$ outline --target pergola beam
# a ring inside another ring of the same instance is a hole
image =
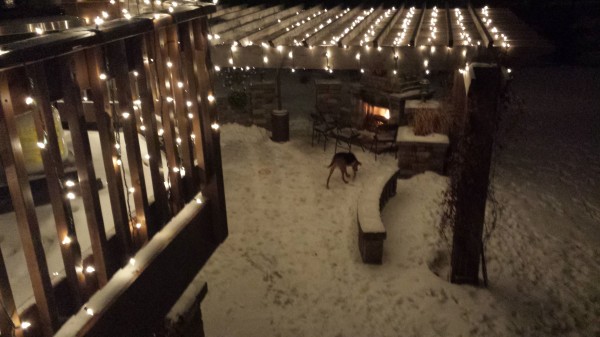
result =
[[[215,25],[212,28],[213,32],[218,33],[222,33],[227,31],[231,29],[235,29],[248,23],[262,18],[262,17],[271,15],[279,11],[284,7],[281,5],[275,6],[260,10],[256,12],[242,16],[232,20]]]
[[[487,47],[493,47],[494,42],[490,33],[482,22],[481,19],[474,9],[470,3],[468,5],[468,10],[476,27],[479,34],[482,40],[484,45]]]
[[[262,5],[258,5],[231,12],[223,15],[218,18],[217,21],[222,22],[235,19],[243,16],[257,12],[264,8],[264,6]],[[210,21],[214,21],[216,20],[212,20]]]
[[[245,6],[247,5],[237,5],[235,6],[218,9],[215,13],[208,15],[211,20],[218,18],[223,18],[223,16],[232,13],[239,11],[247,7]]]
[[[448,2],[446,0],[445,4],[446,20],[447,28],[446,26],[447,32],[447,46],[449,47],[453,47],[453,42],[454,44],[453,37],[453,32],[452,28],[450,11]]]
[[[402,15],[403,11],[404,11],[405,3],[403,3],[399,9],[396,12],[390,21],[389,20],[383,29],[382,29],[373,42],[373,47],[377,47],[382,45],[383,41],[387,38],[392,29],[396,24],[399,19]]]
[[[303,40],[303,34],[307,31],[314,28],[322,22],[325,21],[334,16],[341,11],[341,6],[337,6],[320,15],[316,18],[310,21],[303,24],[295,29],[291,29],[290,31],[283,34],[269,41],[270,46],[275,46],[285,44],[286,41],[291,38],[297,36],[299,40]]]
[[[221,34],[221,38],[225,40],[237,40],[241,38],[249,33],[253,33],[257,31],[261,31],[263,27],[273,26],[279,26],[279,23],[277,21],[278,18],[286,18],[290,16],[303,9],[302,5],[297,6],[291,7],[282,11],[276,12],[266,16],[264,16],[255,20],[229,30]]]
[[[269,40],[268,37],[279,31],[282,31],[286,27],[292,24],[298,20],[305,20],[310,16],[316,13],[323,8],[319,5],[301,12],[297,15],[293,15],[285,19],[280,22],[271,25],[244,37],[240,39],[240,43],[243,47],[250,45],[250,42],[254,42],[264,40],[264,39]]]
[[[303,40],[304,46],[308,47],[312,46],[319,45],[318,41],[320,41],[325,38],[332,35],[331,32],[335,31],[345,23],[351,20],[362,10],[360,7],[356,7],[339,18],[333,21],[329,24],[324,27],[307,38]]]
[[[365,30],[365,28],[369,26],[383,11],[383,5],[380,5],[376,10],[371,13],[366,17],[357,25],[350,31],[338,42],[338,46],[342,47],[349,44],[349,42]]]
[[[421,10],[419,19],[417,25],[414,30],[409,45],[413,47],[416,47],[416,43],[419,37],[420,32],[424,20],[425,14],[427,10],[426,4],[424,4],[422,10]]]

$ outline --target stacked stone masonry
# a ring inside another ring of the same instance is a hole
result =
[[[408,176],[428,171],[433,171],[442,174],[444,173],[444,167],[448,146],[448,144],[444,143],[411,142],[405,141],[400,141],[398,144],[398,160],[399,174],[403,176]]]

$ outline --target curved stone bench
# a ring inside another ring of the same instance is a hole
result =
[[[380,213],[383,208],[390,198],[396,194],[397,176],[397,170],[394,168],[380,173],[379,176],[362,189],[358,202],[357,212],[358,232],[358,241],[361,258],[364,263],[378,264],[382,264],[383,245],[383,241],[386,237],[386,230],[382,222]]]

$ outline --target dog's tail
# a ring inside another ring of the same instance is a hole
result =
[[[357,164],[359,165],[363,165],[362,164],[361,162],[357,160]]]

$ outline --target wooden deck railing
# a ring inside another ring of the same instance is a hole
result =
[[[212,252],[227,236],[225,205],[219,145],[218,119],[212,97],[212,71],[207,38],[207,15],[215,11],[215,5],[204,4],[197,6],[179,6],[174,11],[114,20],[95,27],[85,27],[41,36],[0,46],[0,156],[14,213],[33,293],[34,303],[17,303],[10,284],[10,275],[0,249],[0,332],[13,331],[16,336],[52,336],[67,319],[81,308],[95,291],[111,282],[111,276],[130,261],[142,247],[190,202],[204,202],[203,214],[188,220],[188,225],[202,228],[204,250],[191,249],[199,263],[181,266],[183,275],[195,275]],[[24,111],[32,111],[34,133],[40,148],[43,171],[64,269],[64,278],[52,279],[40,230],[41,220],[32,196],[40,192],[31,190],[17,120]],[[69,131],[72,147],[71,164],[61,158],[61,141],[54,130],[62,126]],[[73,203],[81,199],[88,233],[80,233],[74,219]],[[170,299],[184,290],[185,278],[171,289],[151,289],[153,295]],[[155,275],[171,261],[158,259],[144,267]],[[128,301],[144,301],[147,294],[125,291]],[[129,324],[154,325],[157,318],[149,315]],[[174,250],[186,252],[185,246],[199,243],[173,239],[170,244],[185,245]],[[108,196],[104,203],[97,179],[103,176]],[[94,168],[94,153],[100,153],[103,173]],[[82,242],[88,242],[92,249],[88,257]],[[97,312],[95,322],[102,326],[102,313]],[[145,277],[144,285],[153,287],[152,278]],[[60,126],[53,115],[57,108],[60,115]],[[114,224],[114,236],[106,235],[112,231],[106,223]],[[100,146],[90,136],[96,131]],[[112,309],[108,306],[103,309],[108,318]],[[70,181],[73,168],[76,172],[76,180]],[[92,114],[86,108],[93,105]]]

